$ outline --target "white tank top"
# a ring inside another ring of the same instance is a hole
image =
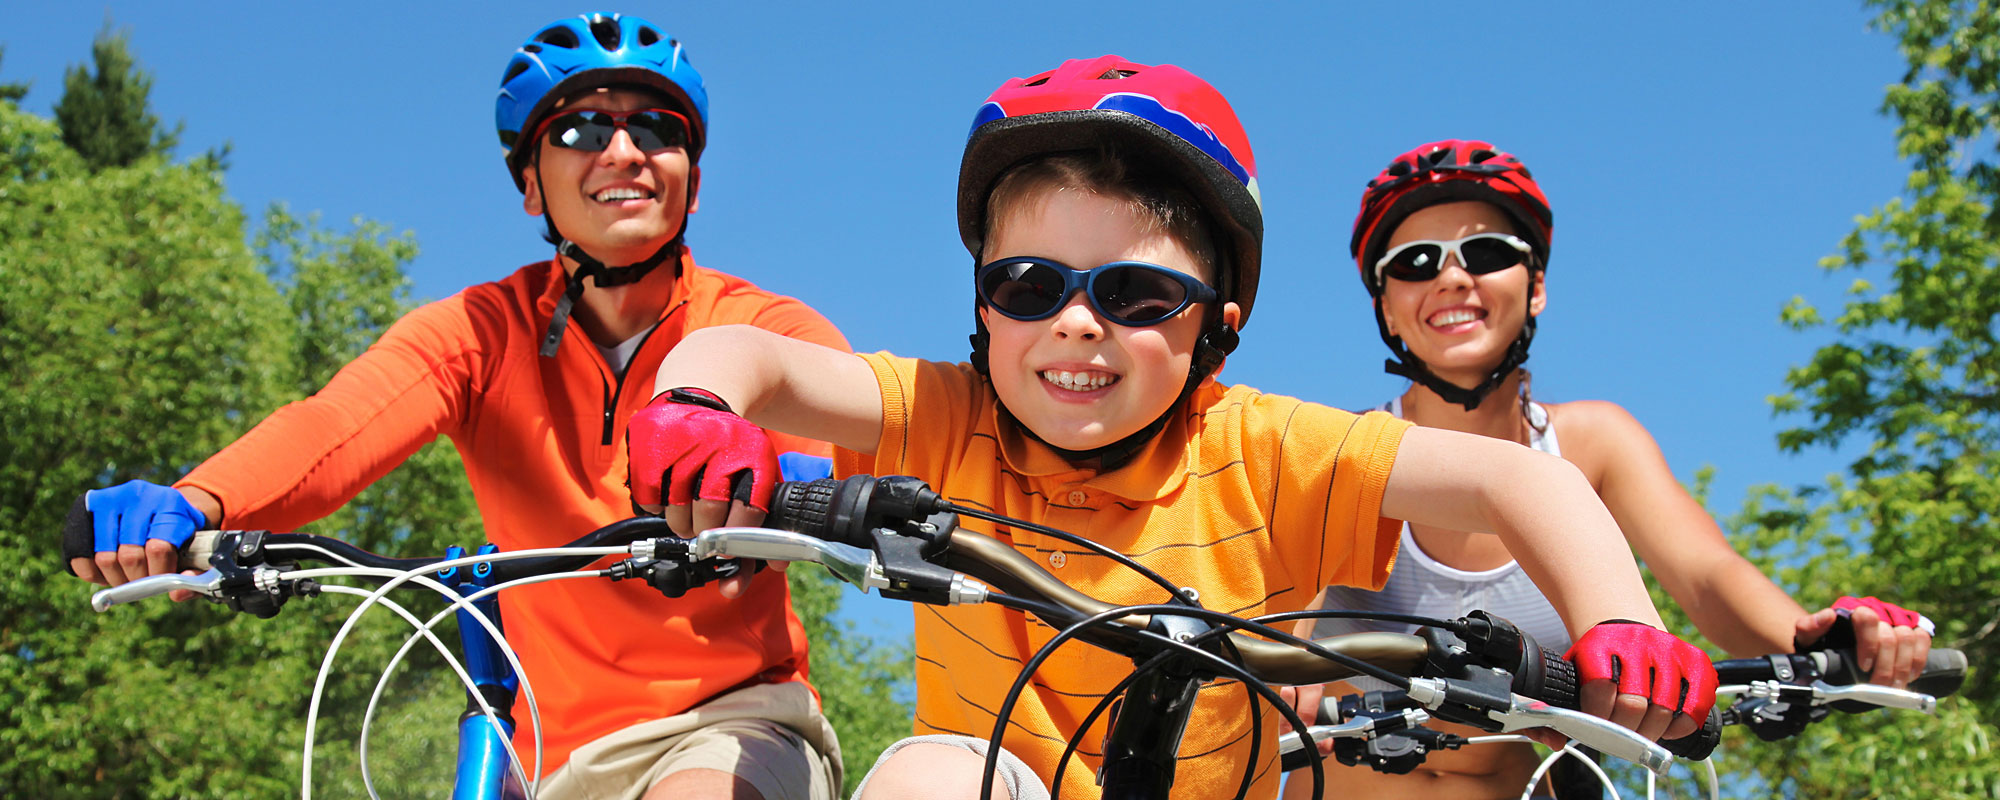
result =
[[[1322,608],[1422,615],[1446,619],[1456,618],[1472,610],[1483,610],[1512,622],[1532,636],[1544,648],[1561,654],[1572,644],[1567,630],[1554,608],[1515,561],[1491,570],[1467,571],[1442,564],[1424,552],[1413,537],[1407,522],[1401,532],[1400,554],[1381,592],[1346,586],[1328,586]],[[1353,619],[1321,619],[1314,626],[1315,639],[1355,632],[1412,633],[1418,626],[1409,623]],[[1529,447],[1560,457],[1556,435],[1544,406],[1530,402],[1528,410],[1531,423]],[[1364,676],[1349,680],[1360,692],[1391,688],[1385,683]],[[1400,397],[1376,409],[1401,417]]]

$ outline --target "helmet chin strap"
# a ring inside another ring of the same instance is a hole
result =
[[[1400,338],[1389,332],[1380,302],[1376,302],[1376,313],[1379,334],[1397,358],[1385,360],[1385,372],[1407,378],[1431,390],[1447,402],[1463,406],[1468,411],[1475,410],[1483,400],[1529,359],[1528,351],[1536,330],[1536,317],[1530,313],[1526,318],[1521,331],[1510,345],[1502,360],[1478,386],[1469,389],[1453,383],[1437,375],[1407,349]]]
[[[634,283],[646,276],[652,269],[670,258],[677,258],[683,249],[687,218],[685,210],[680,228],[676,235],[646,259],[624,266],[608,266],[590,255],[561,233],[557,228],[552,214],[547,214],[545,209],[545,220],[550,238],[556,247],[559,258],[567,257],[579,266],[567,276],[565,291],[558,301],[538,353],[543,357],[555,356],[576,302],[584,291],[583,279],[595,278],[597,287],[606,288]],[[537,185],[543,185],[537,158],[534,164]],[[676,278],[680,271],[676,261]]]
[[[583,292],[585,278],[595,278],[597,287],[603,288],[624,285],[636,282],[670,257],[679,255],[683,237],[678,234],[650,257],[634,264],[617,267],[608,267],[565,238],[559,238],[557,249],[559,256],[571,258],[579,266],[567,276],[565,292],[558,301],[540,348],[541,357],[553,357],[556,353],[575,304]]]

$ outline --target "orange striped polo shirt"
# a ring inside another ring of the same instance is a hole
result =
[[[1077,468],[1003,418],[988,383],[968,366],[873,355],[863,356],[876,372],[884,404],[884,432],[873,457],[836,448],[837,474],[900,474],[920,477],[950,500],[1084,536],[1138,560],[1179,586],[1195,588],[1204,607],[1246,617],[1301,609],[1327,584],[1382,586],[1396,553],[1399,524],[1380,517],[1380,503],[1406,422],[1379,412],[1362,416],[1245,387],[1204,383],[1177,417],[1126,466],[1105,474]],[[918,605],[916,615],[917,732],[989,737],[1004,696],[1026,660],[1058,632],[1030,616],[993,605],[950,608]],[[1090,711],[1134,666],[1129,659],[1073,641],[1044,663],[1013,711],[1004,744],[1049,782],[1066,743]],[[1203,687],[1180,752],[1173,797],[1233,797],[1249,758],[1251,724],[1244,686],[1224,679]],[[1104,557],[1040,534],[967,519],[961,528],[1007,541],[1070,585],[1108,603],[1164,602],[1163,589]],[[1092,798],[1105,725],[1101,716],[1064,772],[1064,795]],[[1278,786],[1275,716],[1267,710],[1253,796],[1275,796]]]

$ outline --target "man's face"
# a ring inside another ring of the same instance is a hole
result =
[[[1155,325],[1136,327],[1108,322],[1077,292],[1052,317],[1031,321],[1016,320],[984,307],[979,311],[989,332],[988,367],[994,390],[1015,418],[1047,442],[1063,449],[1085,450],[1108,445],[1134,433],[1167,411],[1186,383],[1195,343],[1201,330],[1204,307],[1198,303]],[[1085,269],[1116,261],[1142,261],[1207,280],[1207,270],[1183,242],[1149,222],[1129,203],[1085,191],[1049,189],[1025,197],[1001,217],[984,250],[983,261],[1022,256],[1042,258]],[[1225,319],[1234,322],[1235,303],[1225,305]]]
[[[672,146],[650,152],[641,150],[628,129],[619,129],[612,135],[606,148],[595,152],[552,145],[547,134],[536,138],[536,161],[524,169],[525,188],[524,208],[530,215],[549,214],[565,237],[602,262],[612,266],[635,263],[652,255],[679,233],[686,213],[695,210],[700,168],[691,165],[686,146]],[[548,119],[579,110],[616,112],[674,107],[663,98],[648,92],[611,88],[580,95],[558,105]]]

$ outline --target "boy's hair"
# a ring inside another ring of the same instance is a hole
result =
[[[1078,190],[1125,202],[1138,215],[1185,246],[1206,270],[1209,283],[1219,280],[1221,271],[1212,223],[1190,191],[1157,176],[1168,174],[1165,170],[1149,169],[1132,156],[1108,145],[1092,150],[1070,151],[1037,158],[1009,168],[995,183],[986,205],[985,242],[992,242],[999,226],[1008,216],[1047,191]],[[1070,265],[1081,269],[1097,265]]]

